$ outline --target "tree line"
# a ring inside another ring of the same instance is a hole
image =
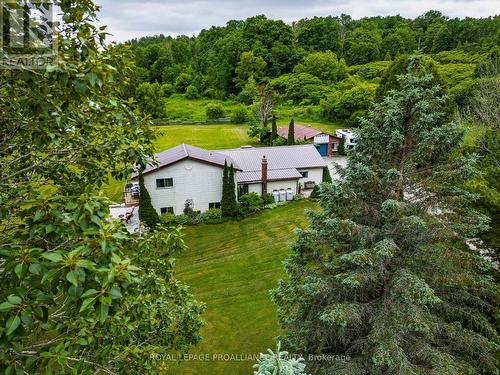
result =
[[[176,38],[160,35],[129,41],[135,51],[138,79],[142,82],[165,84],[174,91],[183,93],[196,91],[206,97],[222,99],[241,92],[251,76],[258,82],[269,80],[295,71],[315,74],[305,67],[298,67],[310,53],[329,51],[350,66],[391,59],[421,49],[426,53],[435,53],[457,49],[469,52],[483,53],[500,44],[500,17],[451,19],[436,11],[430,11],[414,19],[407,19],[400,16],[373,17],[354,20],[348,15],[306,18],[289,25],[280,20],[273,20],[261,15],[241,21],[232,20],[222,27],[215,26],[201,32],[195,37],[180,36]],[[342,67],[333,72],[319,70],[320,79],[334,80],[342,76]]]

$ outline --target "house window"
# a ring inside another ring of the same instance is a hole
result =
[[[332,146],[332,151],[337,151],[338,149],[338,143],[333,143]]]
[[[163,207],[159,209],[161,210],[160,211],[162,215],[168,213],[172,213],[173,215],[174,211],[173,207]]]
[[[162,178],[160,179],[156,179],[156,183],[157,189],[159,189],[173,187],[173,178]]]
[[[211,202],[213,203],[209,203],[209,209],[214,208],[220,209],[221,205],[220,202]]]
[[[308,171],[301,171],[300,173],[302,176],[302,178],[308,178]]]
[[[247,184],[241,184],[243,185],[238,185],[238,196],[241,196],[245,194],[248,194],[249,190],[249,185]]]

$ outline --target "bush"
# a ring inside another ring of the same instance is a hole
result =
[[[160,216],[160,221],[162,224],[169,225],[175,223],[175,215],[172,213],[166,213]]]
[[[321,189],[319,184],[317,184],[313,189],[313,190],[310,195],[310,198],[315,199],[319,199],[320,197],[320,189]]]
[[[187,99],[195,99],[199,97],[199,93],[197,88],[195,86],[191,85],[189,85],[186,90],[186,94],[185,95]]]
[[[190,221],[190,219],[187,215],[183,214],[182,214],[175,217],[175,223],[181,225],[185,225],[189,223]]]
[[[175,92],[175,90],[173,85],[169,83],[164,83],[166,84],[161,85],[161,89],[164,97],[168,98],[169,97]]]
[[[341,120],[356,121],[358,117],[362,112],[358,111],[365,111],[369,109],[374,101],[375,93],[375,85],[363,83],[357,85],[352,88],[342,92],[337,92],[328,96],[326,100],[321,100],[321,106],[324,117],[330,120]]]
[[[225,112],[223,106],[220,104],[208,104],[206,108],[206,115],[208,119],[217,119],[224,118],[225,116]]]
[[[226,96],[224,91],[222,90],[217,90],[212,88],[208,88],[203,92],[203,96],[210,99],[223,100],[224,100]]]
[[[222,217],[222,210],[218,208],[210,208],[205,212],[205,216],[206,214],[208,220],[217,219],[221,219]]]
[[[259,211],[263,206],[263,199],[256,193],[252,192],[252,193],[245,194],[241,196],[239,200],[240,204],[240,213],[243,215],[247,215],[251,213]]]
[[[293,198],[293,201],[300,201],[304,199],[304,197],[303,196],[299,194],[295,194]]]
[[[186,73],[181,73],[176,79],[174,84],[175,88],[178,93],[185,93],[188,87],[191,84],[192,80],[192,76]]]
[[[239,107],[237,107],[233,112],[231,118],[231,122],[237,124],[246,122],[248,119],[248,115],[247,108],[243,106]]]
[[[263,205],[267,205],[270,204],[275,203],[275,201],[273,195],[269,193],[266,193],[261,196],[263,203]]]

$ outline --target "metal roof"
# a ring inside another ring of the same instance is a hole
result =
[[[318,168],[327,166],[327,164],[320,155],[313,144],[287,146],[265,147],[244,147],[236,149],[222,150],[207,150],[185,144],[182,144],[154,155],[158,165],[151,164],[145,169],[144,174],[152,172],[177,162],[184,159],[189,158],[216,165],[223,166],[226,161],[228,165],[233,165],[237,171],[236,176],[237,182],[249,182],[261,180],[262,167],[262,160],[265,155],[268,166],[268,180],[276,180],[297,179],[303,177],[297,169]],[[137,174],[131,177],[136,178]]]
[[[180,145],[169,149],[155,155],[155,157],[157,164],[150,163],[142,174],[146,174],[177,162],[186,158],[189,158],[216,165],[224,166],[225,162],[229,165],[233,164],[235,169],[239,169],[236,163],[229,157],[220,153],[185,144]]]
[[[307,140],[315,137],[317,135],[325,133],[321,131],[316,129],[297,124],[295,124],[294,127],[294,136],[295,140]],[[282,127],[277,130],[277,134],[282,137],[286,139],[288,138],[288,127]]]
[[[313,144],[307,144],[305,145],[266,147],[244,148],[225,150],[218,150],[217,152],[225,155],[233,160],[239,167],[242,171],[261,171],[262,161],[263,157],[266,157],[268,165],[268,171],[282,169],[296,169],[322,167],[326,167],[327,163],[323,159]]]
[[[279,180],[299,179],[303,176],[294,168],[284,169],[268,170],[267,179],[268,181]],[[236,182],[241,183],[261,181],[262,174],[260,170],[256,171],[248,171],[240,172],[236,173]]]

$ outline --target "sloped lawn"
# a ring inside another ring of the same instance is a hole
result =
[[[284,277],[283,262],[289,252],[288,244],[295,240],[294,228],[307,226],[307,219],[304,210],[317,208],[316,203],[308,201],[299,201],[271,210],[266,210],[240,221],[229,222],[217,225],[207,225],[185,228],[185,239],[190,248],[178,258],[176,270],[178,278],[188,284],[197,299],[206,303],[207,309],[203,316],[208,325],[202,330],[203,341],[193,350],[191,354],[207,354],[211,357],[216,354],[237,355],[243,356],[263,352],[269,347],[274,348],[274,339],[279,333],[275,307],[269,296],[269,290],[277,285],[278,279]],[[215,374],[252,374],[252,361],[190,361],[184,362],[179,366],[172,362],[169,366],[174,374],[210,375]]]

